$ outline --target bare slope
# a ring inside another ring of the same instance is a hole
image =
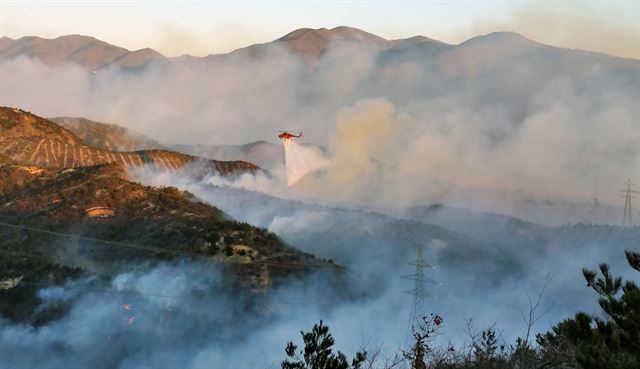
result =
[[[29,57],[50,65],[57,65],[65,63],[75,63],[91,71],[107,67],[118,67],[128,69],[139,68],[156,61],[192,61],[207,58],[188,57],[168,58],[153,49],[148,48],[132,51],[87,36],[77,35],[67,35],[52,39],[29,36],[14,40],[6,37],[0,38],[0,62],[21,57]],[[235,50],[226,55],[245,54],[255,57],[263,55],[268,48],[281,47],[296,55],[306,63],[315,65],[328,49],[331,44],[339,42],[371,48],[378,50],[401,48],[423,44],[446,45],[438,41],[423,36],[419,36],[398,40],[389,40],[353,27],[340,26],[331,29],[323,28],[316,29],[306,28],[297,29],[271,42],[253,45]],[[213,55],[209,57],[216,57],[225,55]]]
[[[332,45],[340,44],[350,47],[362,47],[377,51],[392,50],[409,46],[424,45],[447,45],[439,41],[422,36],[417,36],[406,39],[394,40],[389,40],[353,27],[341,26],[330,29],[322,28],[317,29],[303,28],[295,30],[278,39],[268,43],[253,45],[233,51],[231,54],[244,54],[253,57],[259,57],[266,54],[268,49],[280,46],[300,58],[303,62],[313,65],[317,64],[326,53]]]
[[[161,60],[165,57],[153,50],[145,49],[130,51],[121,47],[115,46],[89,36],[77,35],[67,35],[52,39],[29,36],[14,40],[4,37],[0,42],[0,61],[22,57],[33,58],[49,65],[58,65],[64,63],[74,63],[93,71],[111,65],[122,67],[137,67],[155,60]]]
[[[55,117],[49,119],[52,121],[71,131],[77,136],[86,144],[93,147],[106,150],[117,151],[133,151],[151,149],[163,149],[164,145],[147,136],[124,127],[113,124],[98,122],[83,118],[75,117]]]
[[[244,161],[252,163],[268,170],[284,163],[284,153],[281,145],[265,141],[258,141],[240,145],[205,145],[191,144],[165,145],[147,136],[127,128],[114,124],[93,121],[88,119],[77,117],[57,117],[49,119],[69,130],[81,139],[86,145],[105,150],[121,152],[142,150],[163,149],[214,160],[231,161]]]
[[[18,164],[50,168],[70,168],[91,166],[109,163],[115,163],[125,167],[144,167],[148,165],[158,168],[171,170],[180,169],[191,163],[197,163],[206,170],[214,171],[221,175],[231,175],[246,171],[254,171],[260,169],[251,163],[239,161],[227,161],[203,160],[197,157],[164,150],[153,150],[130,152],[116,152],[92,147],[85,144],[75,135],[61,126],[50,121],[19,109],[11,108],[0,108],[0,153],[12,159]]]

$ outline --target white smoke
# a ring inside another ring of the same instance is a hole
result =
[[[291,186],[297,182],[306,175],[327,165],[328,161],[323,156],[317,147],[306,147],[294,142],[290,139],[282,140],[284,147],[287,182],[287,186]]]
[[[426,242],[425,257],[438,268],[428,271],[428,278],[439,283],[427,286],[430,295],[438,298],[427,300],[428,312],[442,313],[448,318],[446,337],[458,342],[462,339],[466,319],[472,319],[482,327],[497,323],[507,341],[511,343],[523,328],[517,308],[526,302],[523,290],[536,293],[548,282],[544,305],[553,306],[535,328],[543,332],[559,321],[573,315],[579,309],[596,314],[598,310],[592,290],[585,287],[581,267],[595,268],[600,261],[609,263],[615,271],[630,279],[629,268],[625,265],[623,250],[638,241],[638,231],[621,231],[613,227],[579,225],[551,228],[493,215],[449,210],[441,210],[449,215],[435,223],[448,230],[429,225],[436,219],[415,215],[409,222],[360,209],[350,209],[336,205],[320,205],[282,199],[255,192],[211,185],[177,174],[145,172],[138,179],[147,184],[159,186],[173,185],[192,193],[202,200],[219,208],[235,219],[268,229],[296,248],[347,267],[351,273],[381,296],[378,300],[358,306],[360,313],[370,313],[374,316],[397,316],[387,310],[378,315],[379,309],[392,308],[389,300],[400,299],[406,308],[411,297],[401,295],[410,285],[400,285],[401,276],[410,272],[406,263],[415,257],[415,244]],[[348,329],[349,323],[341,321],[341,329]],[[394,336],[403,338],[394,326]],[[384,333],[386,343],[394,342]],[[461,305],[460,298],[470,303]]]
[[[42,116],[75,115],[125,125],[166,143],[234,144],[266,139],[278,129],[293,122],[316,143],[328,147],[332,162],[317,176],[305,175],[316,162],[295,154],[296,163],[283,170],[277,190],[286,194],[299,193],[300,197],[392,207],[436,202],[505,213],[538,221],[550,219],[548,212],[531,218],[531,207],[539,203],[569,201],[591,206],[587,211],[567,211],[560,221],[619,221],[619,215],[593,218],[589,214],[605,207],[622,205],[616,190],[629,178],[638,183],[638,100],[640,96],[640,62],[540,46],[512,34],[495,34],[474,39],[454,47],[422,46],[384,52],[333,45],[317,66],[311,71],[292,55],[276,46],[260,56],[237,54],[223,58],[155,64],[134,73],[103,69],[95,76],[72,64],[53,67],[25,58],[3,62],[0,68],[0,104],[24,108]],[[246,178],[242,188],[257,190],[274,186],[267,181]],[[593,203],[604,204],[598,209],[591,209]],[[262,191],[281,196],[277,191]]]

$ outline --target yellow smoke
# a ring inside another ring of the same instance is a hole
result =
[[[383,186],[384,179],[379,177],[390,160],[389,155],[397,150],[399,128],[403,127],[404,120],[396,114],[394,105],[383,99],[369,99],[360,101],[352,107],[342,110],[338,117],[336,124],[336,130],[330,141],[330,158],[324,162],[321,174],[312,177],[308,176],[295,186],[308,196],[343,201],[370,202],[373,196],[380,196],[380,190],[370,187]]]
[[[618,7],[608,7],[604,4],[569,1],[561,2],[524,2],[520,5],[513,8],[512,12],[504,19],[500,18],[480,19],[467,29],[451,36],[459,41],[481,34],[492,32],[497,30],[514,31],[522,34],[526,37],[542,43],[561,47],[594,51],[627,58],[640,59],[640,28],[638,24],[640,17],[640,1],[631,1]]]

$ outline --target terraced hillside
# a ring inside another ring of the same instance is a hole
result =
[[[208,171],[214,171],[221,175],[231,175],[247,171],[260,170],[257,166],[245,161],[228,161],[206,160],[193,156],[166,150],[148,150],[129,152],[117,152],[97,148],[86,145],[81,139],[68,130],[55,123],[19,109],[2,107],[0,111],[0,154],[7,156],[18,164],[50,168],[72,168],[92,166],[110,163],[115,163],[124,167],[142,167],[150,169],[175,170],[182,168],[191,163],[198,162],[199,166]]]
[[[15,163],[14,162],[11,158],[5,155],[0,154],[0,165],[11,164]]]
[[[49,119],[52,121],[71,131],[77,136],[86,144],[93,147],[111,151],[134,151],[154,149],[165,149],[165,146],[149,137],[124,127],[112,124],[93,121],[85,118],[75,117],[55,117]]]

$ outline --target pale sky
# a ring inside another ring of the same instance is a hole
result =
[[[16,38],[29,35],[52,38],[67,34],[84,34],[132,50],[147,47],[153,48],[170,57],[187,53],[198,56],[226,52],[255,43],[268,42],[300,27],[329,28],[341,25],[356,27],[388,39],[401,38],[423,35],[449,43],[459,43],[471,37],[495,31],[516,31],[538,42],[558,46],[597,51],[619,56],[640,59],[640,0],[608,1],[331,1],[88,1],[28,1],[0,0],[0,35]]]

